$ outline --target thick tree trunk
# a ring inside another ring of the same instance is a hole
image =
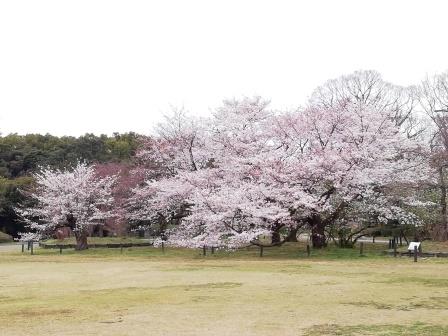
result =
[[[311,228],[311,239],[313,248],[319,249],[327,246],[325,232],[325,224],[320,216],[316,214],[313,214],[308,220],[308,222]]]
[[[297,236],[298,228],[291,228],[287,238],[288,243],[289,242],[298,242]]]
[[[272,239],[271,243],[273,244],[280,243],[281,239],[279,231],[272,231]]]
[[[72,214],[68,214],[67,217],[67,224],[74,232],[75,237],[76,241],[76,245],[75,250],[79,251],[88,249],[87,236],[88,238],[89,232],[84,228],[85,229],[77,228],[76,225],[77,219]]]
[[[276,224],[272,226],[271,237],[271,244],[277,244],[281,242],[280,230],[282,226],[283,225],[281,225]]]
[[[98,236],[100,237],[104,237],[104,234],[103,225],[99,225],[98,230]]]
[[[81,232],[76,231],[75,233],[76,241],[76,245],[75,250],[79,251],[88,249],[88,244],[87,239],[88,233],[83,231]]]

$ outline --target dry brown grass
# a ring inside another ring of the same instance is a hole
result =
[[[198,251],[168,251],[164,256],[142,248],[137,252],[127,251],[122,255],[117,251],[90,251],[84,254],[67,253],[60,255],[55,251],[38,250],[36,256],[22,255],[16,252],[0,253],[0,307],[1,335],[194,335],[412,335],[412,330],[417,330],[419,335],[443,335],[447,332],[448,272],[448,260],[424,259],[415,264],[410,258],[372,257],[327,259],[323,256],[307,259],[303,255],[286,257],[287,251],[261,259],[249,251],[239,257],[224,255],[202,257]]]

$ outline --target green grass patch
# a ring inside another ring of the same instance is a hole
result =
[[[390,284],[398,284],[413,283],[434,287],[448,287],[448,278],[426,277],[413,277],[415,276],[407,277],[403,277],[397,276],[386,281],[383,283]]]
[[[13,240],[13,238],[9,235],[1,231],[0,232],[0,243],[5,243],[12,242]]]
[[[194,249],[178,248],[166,246],[164,250],[160,247],[129,247],[123,248],[123,254],[121,254],[121,249],[100,247],[101,245],[112,244],[145,242],[145,240],[131,238],[124,240],[120,238],[90,238],[89,243],[96,246],[83,251],[75,251],[74,248],[67,248],[63,250],[62,255],[77,255],[94,258],[115,257],[125,256],[139,258],[139,257],[150,258],[183,258],[225,260],[279,260],[298,259],[321,260],[351,260],[355,261],[390,258],[384,255],[384,244],[364,244],[364,251],[362,256],[358,248],[340,248],[331,245],[323,249],[311,249],[311,254],[308,258],[306,251],[306,243],[301,242],[297,243],[287,243],[281,246],[267,247],[263,248],[263,256],[260,258],[260,248],[256,246],[251,246],[235,250],[215,249],[213,255],[210,248],[207,248],[205,257],[203,254],[203,249]],[[34,249],[34,255],[47,256],[59,254],[59,249]],[[47,240],[44,244],[63,245],[73,244],[73,240],[65,239],[63,243],[56,240]],[[17,247],[18,252],[21,247]]]
[[[306,248],[306,243],[302,242],[294,243],[286,243],[281,246],[269,247],[264,247],[262,257],[260,257],[260,248],[257,246],[251,246],[235,250],[215,249],[213,255],[210,248],[207,248],[205,257],[202,248],[198,249],[177,248],[166,245],[164,250],[160,247],[144,246],[124,247],[122,252],[120,248],[106,248],[107,244],[121,244],[147,242],[147,240],[135,238],[121,238],[109,237],[103,238],[93,237],[89,239],[89,243],[95,246],[83,251],[75,251],[73,247],[68,247],[63,249],[62,254],[67,256],[74,255],[78,255],[87,258],[93,258],[97,259],[106,258],[120,258],[124,257],[133,258],[156,258],[171,259],[169,258],[194,259],[233,260],[325,260],[349,260],[359,262],[366,262],[376,260],[393,259],[393,257],[384,255],[384,251],[387,245],[379,243],[364,243],[363,254],[360,254],[359,245],[352,248],[341,248],[331,245],[322,249],[311,249],[311,253],[308,258]],[[42,248],[34,250],[35,256],[46,256],[59,255],[59,249],[49,249]],[[48,240],[43,243],[56,246],[74,244],[74,238],[69,238],[62,242],[57,240]],[[13,250],[9,253],[11,256],[18,255],[22,247],[17,246],[15,254]],[[408,257],[401,260],[412,261]],[[445,258],[439,258],[442,264]]]
[[[439,242],[427,240],[421,242],[422,250],[424,252],[448,252],[448,242]],[[402,252],[407,252],[408,245],[404,242],[403,241],[403,246],[399,247],[398,247],[397,251]]]
[[[423,323],[415,323],[410,325],[398,325],[394,324],[382,325],[366,325],[346,326],[334,325],[334,324],[315,326],[309,329],[305,332],[305,336],[357,336],[361,335],[370,336],[443,336],[448,334],[448,326],[434,325],[430,325]]]

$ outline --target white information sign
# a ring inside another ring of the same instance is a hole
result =
[[[408,251],[414,251],[415,245],[419,251],[420,249],[420,247],[421,243],[419,242],[410,242],[408,249]]]

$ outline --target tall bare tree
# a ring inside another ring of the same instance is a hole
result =
[[[371,70],[361,70],[348,75],[344,75],[334,79],[329,80],[322,85],[315,89],[309,102],[313,105],[319,105],[325,108],[333,108],[349,101],[353,104],[357,104],[362,108],[371,108],[382,113],[387,112],[396,125],[406,134],[408,138],[414,138],[419,136],[424,132],[425,126],[422,120],[416,112],[416,107],[418,104],[418,96],[414,87],[403,87],[384,81],[379,72]]]
[[[430,143],[433,163],[438,172],[439,179],[438,183],[440,191],[440,206],[441,216],[440,221],[433,229],[433,238],[439,240],[448,240],[447,200],[447,175],[446,170],[448,166],[448,72],[447,72],[429,77],[427,77],[421,84],[418,89],[418,98],[421,106],[432,122],[432,133],[430,139]]]

